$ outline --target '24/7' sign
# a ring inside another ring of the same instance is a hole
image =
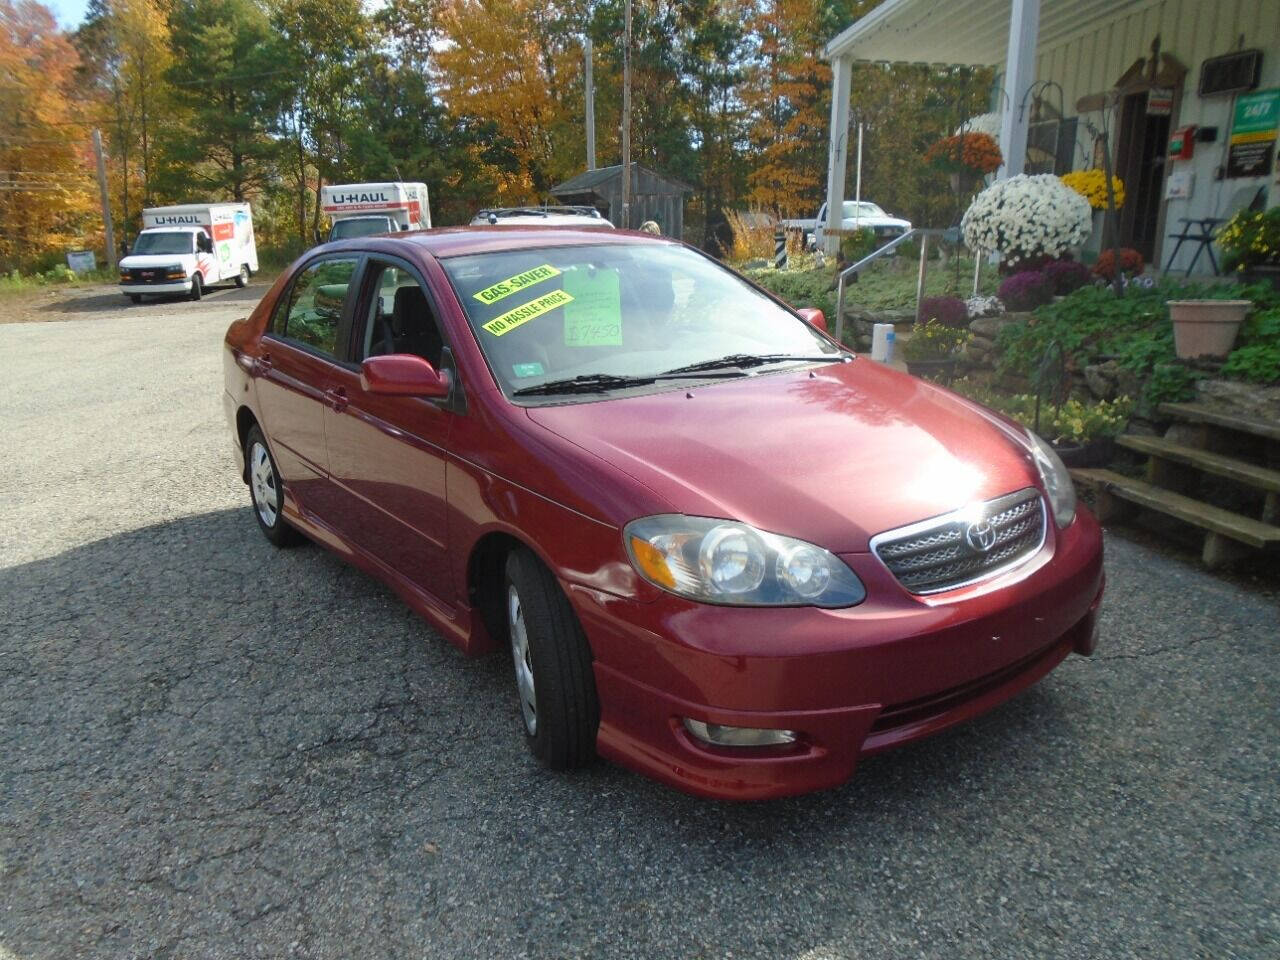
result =
[[[1280,121],[1280,89],[1268,89],[1242,95],[1236,100],[1228,153],[1226,175],[1231,178],[1267,176],[1271,172],[1273,150],[1277,135],[1277,125]]]

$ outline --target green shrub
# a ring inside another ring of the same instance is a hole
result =
[[[1172,327],[1165,302],[1171,299],[1236,299],[1241,297],[1267,299],[1260,288],[1243,288],[1230,284],[1207,285],[1191,282],[1166,280],[1151,287],[1131,285],[1118,297],[1111,287],[1084,287],[1056,302],[1037,309],[1031,322],[1013,325],[1001,331],[997,343],[1000,353],[999,368],[1001,372],[1030,376],[1054,341],[1060,344],[1076,369],[1096,361],[1100,354],[1115,355],[1119,363],[1143,376],[1174,357]]]
[[[1039,411],[1038,433],[1050,442],[1078,444],[1119,434],[1125,427],[1134,407],[1133,399],[1119,396],[1116,400],[1091,402],[1069,399],[1057,406],[1042,401]],[[1001,412],[1032,430],[1037,429],[1035,396],[1031,394],[1004,394],[961,378],[952,384],[952,389],[976,401]]]
[[[1161,402],[1184,402],[1196,398],[1195,382],[1206,375],[1179,364],[1162,364],[1153,369],[1143,391],[1142,404],[1146,410],[1153,411]]]
[[[873,230],[869,228],[862,228],[852,233],[841,237],[840,246],[840,257],[844,262],[853,263],[859,261],[876,249],[876,238]]]
[[[1240,347],[1231,353],[1222,369],[1223,376],[1263,384],[1271,384],[1280,383],[1280,344],[1267,343]]]

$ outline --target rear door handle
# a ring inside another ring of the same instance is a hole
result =
[[[325,397],[334,411],[341,413],[348,406],[348,396],[344,388],[338,387],[336,388],[331,388],[325,392]]]

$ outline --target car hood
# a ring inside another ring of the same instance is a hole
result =
[[[142,269],[181,264],[185,258],[190,258],[193,254],[182,254],[131,255],[120,259],[119,266],[123,269]]]
[[[845,364],[816,366],[603,401],[526,408],[528,418],[631,475],[669,503],[672,512],[741,520],[765,530],[809,540],[835,552],[864,552],[872,535],[1038,483],[1036,470],[1018,434],[993,414],[935,386],[862,358]]]

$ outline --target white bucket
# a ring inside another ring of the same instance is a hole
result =
[[[895,343],[895,326],[890,323],[876,323],[873,328],[871,359],[875,361],[887,364],[892,363]]]

